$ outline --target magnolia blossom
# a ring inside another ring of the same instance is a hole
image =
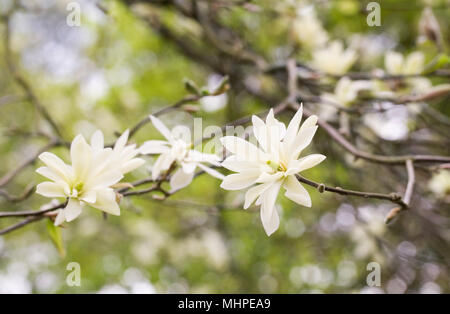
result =
[[[425,58],[422,52],[414,52],[408,55],[406,58],[400,53],[392,51],[388,51],[385,56],[385,66],[388,73],[392,75],[410,75],[419,74],[423,71]]]
[[[222,93],[218,95],[208,96],[202,97],[199,101],[204,111],[209,112],[214,112],[219,110],[225,107],[228,101],[228,97],[226,93]],[[211,92],[216,90],[219,84],[223,81],[223,77],[219,75],[215,74],[216,75],[211,75],[208,79],[208,90]]]
[[[296,40],[306,48],[309,50],[321,47],[328,41],[328,33],[324,30],[320,21],[316,16],[313,6],[299,11],[299,15],[294,21],[292,28],[294,39]]]
[[[320,154],[312,154],[299,159],[302,151],[310,144],[317,129],[317,116],[311,116],[300,126],[302,115],[302,106],[293,117],[287,128],[285,124],[275,119],[273,110],[270,110],[265,122],[255,115],[252,118],[254,136],[259,143],[259,147],[239,137],[229,136],[221,138],[222,143],[229,152],[233,153],[221,165],[226,168],[237,173],[229,175],[222,182],[221,187],[227,190],[240,190],[251,187],[246,193],[244,208],[247,209],[254,201],[256,205],[261,205],[260,213],[263,226],[268,236],[279,228],[279,217],[274,205],[279,191],[282,186],[286,191],[285,196],[298,204],[309,207],[311,206],[311,199],[305,188],[300,184],[295,175],[300,172],[313,167],[323,161],[326,157]]]
[[[335,102],[343,106],[349,106],[357,99],[359,91],[371,89],[372,83],[369,81],[360,80],[354,81],[347,77],[342,77],[337,83],[333,94],[326,93],[323,97],[328,100]]]
[[[315,68],[324,72],[328,74],[339,75],[345,74],[350,69],[357,59],[357,55],[356,51],[350,48],[344,50],[343,42],[335,40],[331,42],[325,47],[317,50],[313,52],[313,58],[312,63]]]
[[[59,225],[65,221],[72,221],[80,215],[83,207],[86,205],[99,209],[107,213],[115,215],[120,215],[120,210],[116,200],[116,195],[111,186],[119,182],[124,175],[117,169],[107,167],[112,150],[108,148],[94,153],[92,147],[87,144],[83,136],[79,135],[72,141],[70,152],[72,165],[67,165],[57,156],[49,152],[42,153],[38,158],[47,165],[37,169],[36,172],[44,176],[54,182],[49,181],[41,183],[37,186],[36,193],[52,198],[63,197],[68,198],[67,206],[63,209],[59,211],[55,221],[55,225]]]
[[[170,177],[170,183],[172,191],[180,189],[186,186],[192,182],[197,167],[215,177],[222,179],[224,176],[217,171],[203,164],[205,162],[215,166],[220,166],[220,159],[217,155],[211,154],[206,154],[192,149],[192,144],[181,137],[177,137],[157,118],[151,115],[150,118],[155,127],[166,139],[166,141],[160,140],[153,140],[145,142],[140,148],[141,154],[160,154],[153,166],[152,171],[152,179],[156,180],[163,171],[167,171],[175,162],[181,167]]]

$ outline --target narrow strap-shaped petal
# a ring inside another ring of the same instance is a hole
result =
[[[311,207],[311,199],[309,194],[307,191],[295,177],[296,176],[288,176],[286,180],[284,181],[283,186],[286,190],[285,196],[293,201],[298,204],[303,206],[310,207]]]
[[[150,119],[152,123],[155,127],[169,142],[169,143],[173,143],[174,141],[174,139],[169,129],[163,124],[161,120],[156,117],[152,115],[150,115]]]
[[[191,183],[193,179],[195,173],[191,172],[187,173],[183,171],[183,168],[179,168],[172,176],[170,180],[171,192],[181,189],[185,187]]]

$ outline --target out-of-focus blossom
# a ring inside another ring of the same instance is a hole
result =
[[[171,177],[170,180],[172,191],[180,189],[188,185],[192,182],[197,167],[216,178],[223,179],[223,175],[202,163],[208,163],[214,166],[220,166],[220,158],[216,155],[203,153],[192,149],[192,144],[183,138],[175,137],[169,129],[159,119],[154,116],[150,116],[151,121],[155,127],[167,140],[153,140],[145,142],[139,149],[142,154],[160,154],[153,166],[152,171],[152,179],[156,180],[164,170],[165,172],[175,163],[181,166]]]
[[[313,52],[313,57],[312,64],[315,68],[328,74],[337,75],[342,75],[348,72],[348,71],[353,65],[357,59],[357,55],[356,51],[350,48],[345,49],[342,41],[335,40],[331,42],[325,47],[318,49]]]
[[[357,98],[359,92],[363,90],[367,90],[371,89],[372,85],[372,81],[365,81],[361,80],[353,81],[347,77],[342,77],[337,83],[333,94],[328,93],[324,94],[323,98],[332,102],[334,102],[342,106],[350,106]]]
[[[226,93],[220,93],[222,94],[211,96],[206,96],[202,97],[199,101],[204,111],[209,112],[214,112],[219,110],[223,108],[227,105],[228,97]],[[219,75],[211,75],[208,80],[208,90],[211,92],[216,90],[223,80],[223,77]]]
[[[324,46],[328,40],[328,33],[324,30],[320,21],[317,17],[313,7],[307,7],[299,10],[298,15],[294,21],[292,27],[292,32],[295,40],[299,42],[302,46],[308,50],[312,50]]]
[[[424,66],[425,58],[422,52],[417,51],[409,54],[406,58],[400,53],[392,51],[388,51],[385,56],[385,67],[387,72],[392,75],[411,75],[420,74],[424,70]]]
[[[270,235],[279,228],[279,217],[275,207],[277,196],[281,187],[286,189],[285,196],[298,204],[309,207],[311,206],[311,199],[308,192],[300,183],[295,176],[298,173],[313,167],[323,161],[326,157],[320,154],[312,154],[299,159],[301,152],[310,144],[317,129],[317,116],[311,116],[300,126],[302,115],[302,106],[293,117],[287,128],[285,124],[275,119],[273,110],[270,110],[265,122],[255,115],[252,118],[254,134],[260,146],[259,147],[239,137],[229,136],[221,138],[221,143],[233,154],[223,162],[221,166],[238,173],[229,175],[223,180],[221,187],[227,190],[241,190],[254,185],[246,192],[244,208],[248,208],[255,200],[257,205],[261,205],[260,211],[262,223],[267,235]]]
[[[445,197],[445,196],[450,194],[450,171],[448,170],[440,170],[439,172],[433,175],[428,184],[428,188],[437,196],[441,198]]]

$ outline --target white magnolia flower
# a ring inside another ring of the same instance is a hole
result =
[[[313,7],[309,7],[299,10],[298,17],[294,21],[292,28],[294,39],[296,40],[307,49],[310,50],[321,47],[327,43],[328,39],[328,33],[324,30],[320,21],[317,17],[315,11]]]
[[[125,174],[134,170],[144,164],[145,160],[141,158],[134,158],[139,154],[139,150],[136,148],[136,144],[126,145],[128,140],[129,130],[126,130],[117,140],[108,158],[108,163],[104,163],[106,168],[117,169],[123,174]],[[101,130],[97,130],[91,137],[91,145],[93,153],[96,154],[101,153],[104,149],[104,138],[103,134]]]
[[[371,89],[372,83],[369,81],[360,80],[354,81],[347,77],[342,77],[337,83],[333,94],[326,93],[323,97],[328,100],[335,102],[343,106],[349,106],[357,99],[359,91]]]
[[[417,51],[410,54],[405,58],[402,54],[394,51],[388,51],[385,56],[385,67],[388,73],[392,75],[411,75],[423,73],[424,67],[425,58],[422,52]]]
[[[223,180],[223,175],[202,163],[208,163],[214,166],[220,166],[220,159],[217,155],[211,154],[206,154],[192,149],[192,144],[181,138],[175,137],[169,129],[157,118],[151,115],[150,118],[155,127],[166,139],[166,141],[158,140],[153,140],[145,142],[140,148],[141,154],[160,154],[153,166],[152,171],[152,179],[156,180],[162,172],[168,170],[174,162],[181,166],[170,178],[170,183],[172,191],[180,189],[186,186],[192,182],[197,167],[211,175]]]
[[[59,211],[55,221],[55,225],[59,225],[65,221],[72,221],[80,215],[83,207],[86,205],[96,208],[113,215],[120,215],[120,209],[116,200],[116,195],[111,186],[119,182],[123,176],[122,172],[118,169],[108,167],[109,162],[112,152],[111,148],[102,149],[97,152],[87,143],[82,135],[78,135],[73,141],[71,145],[70,152],[72,165],[67,165],[58,157],[52,153],[44,152],[38,158],[47,165],[39,168],[35,171],[54,182],[47,181],[39,184],[36,189],[36,193],[52,198],[56,198],[61,197],[68,198],[67,206]]]
[[[279,228],[279,218],[275,206],[278,193],[282,186],[286,189],[285,196],[297,203],[304,206],[311,207],[311,200],[309,194],[296,178],[295,174],[315,166],[325,159],[325,155],[313,154],[299,158],[302,151],[310,144],[317,129],[317,116],[311,116],[300,126],[302,115],[302,106],[293,117],[287,128],[284,123],[278,121],[274,116],[273,110],[270,110],[265,123],[257,116],[252,116],[253,130],[260,147],[238,137],[228,136],[221,138],[221,143],[233,154],[223,162],[221,166],[238,173],[229,175],[223,180],[221,187],[227,190],[241,190],[253,186],[246,192],[244,208],[248,208],[255,200],[257,205],[261,205],[261,220],[266,233],[270,235]]]
[[[350,48],[344,49],[343,43],[340,41],[333,41],[325,47],[317,50],[313,52],[313,57],[312,64],[315,68],[324,72],[328,74],[339,75],[345,74],[350,69],[357,59],[357,55],[356,51]]]

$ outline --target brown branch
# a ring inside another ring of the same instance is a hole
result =
[[[350,190],[339,187],[330,187],[323,184],[315,182],[311,180],[305,178],[299,175],[296,175],[297,179],[301,182],[317,188],[321,193],[325,191],[339,194],[344,195],[355,196],[365,198],[369,198],[385,200],[395,203],[403,207],[407,208],[408,206],[402,198],[401,196],[396,193],[385,194],[379,193],[366,192]]]

